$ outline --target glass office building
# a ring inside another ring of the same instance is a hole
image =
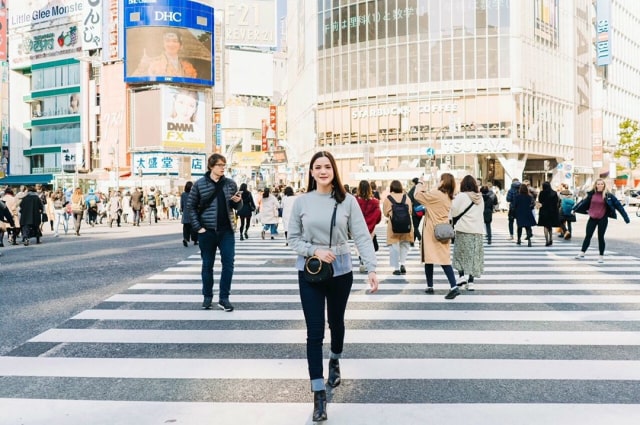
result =
[[[313,108],[315,148],[327,148],[336,155],[342,171],[351,182],[364,178],[382,181],[400,177],[407,180],[421,172],[434,180],[440,172],[449,171],[458,176],[471,174],[501,186],[508,185],[513,177],[528,178],[536,185],[551,177],[558,164],[569,161],[575,163],[577,174],[589,175],[593,173],[590,150],[592,142],[590,107],[593,50],[591,17],[593,6],[591,0],[577,0],[561,6],[557,0],[514,1],[508,0],[402,0],[341,1],[318,0],[314,12],[317,27],[315,37],[305,37],[304,22],[310,22],[307,15],[297,17],[297,35],[317,43],[314,47],[307,43],[290,44],[292,65],[289,69],[303,69],[300,63],[312,50],[316,56],[317,88]]]

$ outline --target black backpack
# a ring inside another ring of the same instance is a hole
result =
[[[406,193],[402,199],[400,203],[396,202],[390,194],[388,197],[392,205],[391,217],[390,217],[392,228],[393,233],[404,234],[411,232],[411,216],[409,211],[409,207],[406,203]]]

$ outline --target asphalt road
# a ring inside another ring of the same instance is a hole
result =
[[[55,239],[49,228],[45,227],[41,244],[27,246],[10,246],[5,242],[5,247],[0,249],[0,285],[2,289],[0,297],[0,356],[41,332],[58,325],[77,313],[96,305],[106,298],[127,288],[135,281],[175,264],[190,253],[198,253],[197,247],[184,248],[181,243],[181,224],[176,221],[161,220],[158,224],[150,225],[146,223],[139,227],[124,224],[120,227],[109,228],[106,224],[91,227],[83,223],[80,237],[75,236],[72,231]],[[631,207],[627,210],[632,222],[627,225],[621,218],[610,220],[606,236],[608,250],[640,256],[640,218],[635,215],[636,207]],[[578,214],[578,222],[574,224],[573,239],[581,241],[584,236],[586,216]],[[493,225],[494,229],[507,228],[506,213],[495,213]],[[542,240],[542,228],[535,228],[534,234],[538,240]],[[590,250],[597,250],[597,241],[594,236]]]
[[[106,298],[127,288],[138,278],[154,273],[178,262],[190,253],[198,252],[197,247],[184,248],[182,244],[182,225],[176,221],[162,221],[152,225],[146,223],[139,227],[124,224],[120,227],[109,228],[106,224],[91,227],[83,223],[79,238],[72,231],[55,239],[50,229],[45,226],[41,245],[36,245],[33,238],[29,246],[8,246],[5,236],[5,247],[0,249],[0,355],[4,354],[30,338],[49,328],[54,327],[76,314],[99,303]]]
[[[305,333],[295,274],[290,271],[295,257],[281,239],[261,241],[254,226],[249,242],[238,242],[231,301],[237,306],[233,313],[200,310],[198,247],[182,247],[179,223],[162,222],[157,225],[85,228],[79,238],[73,235],[53,239],[46,231],[42,245],[5,247],[0,258],[0,355],[0,425],[194,424],[209,423],[310,424],[311,402],[304,358]],[[382,251],[378,252],[381,289],[377,295],[366,294],[363,274],[356,273],[347,313],[346,357],[341,361],[345,382],[330,393],[329,416],[333,423],[364,424],[473,423],[479,425],[597,423],[635,424],[640,414],[640,299],[639,277],[640,218],[633,216],[631,224],[610,220],[605,264],[598,264],[595,238],[585,260],[573,260],[583,238],[586,216],[579,216],[570,242],[558,239],[551,248],[545,248],[541,228],[535,228],[532,249],[506,240],[506,214],[494,215],[494,245],[485,248],[485,274],[477,281],[475,292],[466,292],[451,302],[444,299],[447,287],[440,270],[436,270],[436,296],[424,295],[424,271],[416,249],[411,250],[405,276],[392,276],[382,224],[378,231]]]

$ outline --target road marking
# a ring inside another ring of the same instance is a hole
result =
[[[615,321],[627,322],[640,321],[640,310],[627,310],[617,311],[613,310],[585,311],[547,311],[475,310],[359,310],[347,309],[345,319],[370,321],[377,320],[411,321],[415,320],[452,321],[495,321],[500,322],[519,321],[542,322],[602,322]],[[84,311],[71,318],[77,320],[127,320],[188,321],[192,320],[217,321],[289,321],[305,320],[301,310],[237,310],[230,314],[214,314],[210,311],[202,310],[129,310],[93,309]]]
[[[74,377],[143,379],[308,379],[306,359],[207,359],[139,358],[78,358],[36,357],[0,357],[0,372],[3,376]],[[620,360],[545,360],[514,359],[412,359],[341,359],[341,366],[351,380],[366,379],[402,380],[407,379],[454,379],[461,380],[506,379],[531,380],[547,379],[554,380],[613,380],[640,381],[640,361]],[[450,366],[455,360],[455,368]]]
[[[0,410],[8,424],[87,425],[87,416],[90,411],[91,425],[114,425],[203,424],[203,418],[215,418],[215,425],[257,424],[262,425],[311,425],[311,403],[231,403],[72,400],[28,399],[12,399],[0,399]],[[403,425],[427,424],[432,425],[471,424],[476,425],[565,425],[569,424],[592,425],[612,424],[621,425],[636,425],[640,414],[640,405],[626,404],[558,404],[529,403],[499,404],[475,403],[436,404],[328,403],[328,423],[356,425],[386,424]]]
[[[395,329],[391,330],[357,329],[346,333],[345,342],[353,344],[486,344],[509,345],[585,345],[602,346],[607,345],[640,346],[640,332],[624,331],[516,331],[502,330],[496,331],[474,330],[409,330]],[[306,329],[249,330],[199,330],[195,329],[185,330],[127,329],[50,329],[28,340],[32,342],[107,343],[190,344],[290,344],[303,343],[306,339]]]

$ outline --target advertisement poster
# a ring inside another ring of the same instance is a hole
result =
[[[213,8],[199,3],[188,1],[172,2],[160,1],[156,3],[125,5],[124,27],[125,31],[125,81],[129,83],[164,82],[183,83],[213,86],[212,50],[213,46]]]
[[[192,89],[172,87],[162,87],[163,108],[162,131],[162,143],[163,147],[180,148],[201,149],[205,148],[205,110],[204,93]]]

